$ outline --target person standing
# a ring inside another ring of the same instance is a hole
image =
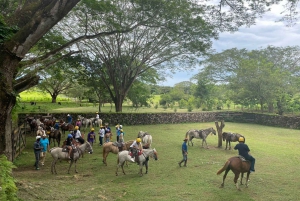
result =
[[[72,117],[69,113],[67,116],[67,122],[68,124],[72,124]]]
[[[124,141],[124,136],[125,132],[124,134],[123,129],[122,130],[121,128],[119,137],[118,142],[120,143],[124,143],[125,139]]]
[[[244,143],[245,141],[244,137],[240,137],[238,141],[239,141],[239,145],[238,143],[234,148],[236,150],[238,150],[239,155],[244,157],[245,159],[250,161],[251,162],[250,173],[253,172],[255,172],[254,166],[255,164],[255,158],[253,157],[249,154],[250,150],[248,146]]]
[[[34,143],[34,147],[33,145],[35,157],[35,166],[36,170],[39,170],[39,165],[40,155],[42,148],[40,142],[40,140],[41,136],[36,136],[36,141]]]
[[[120,130],[122,129],[122,125],[117,124],[116,127],[116,141],[119,142]]]
[[[98,133],[99,133],[99,145],[102,146],[103,144],[103,140],[105,133],[105,131],[104,126],[101,126]]]
[[[108,123],[105,123],[105,142],[110,142],[112,139],[112,135],[110,127],[109,128]]]
[[[40,155],[41,159],[41,165],[44,166],[44,163],[47,151],[49,151],[50,150],[49,141],[46,134],[43,134],[41,140],[40,138],[40,143],[43,148]]]
[[[91,128],[91,130],[88,134],[87,136],[87,140],[93,147],[93,143],[95,139],[95,135],[94,128]]]
[[[182,145],[182,151],[183,159],[178,163],[179,165],[179,167],[181,167],[181,163],[184,162],[184,167],[188,167],[186,166],[187,162],[187,157],[188,153],[187,148],[187,143],[188,139],[186,138],[182,141],[184,141]]]

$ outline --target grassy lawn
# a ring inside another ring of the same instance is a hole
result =
[[[77,168],[80,173],[74,174],[74,167],[71,168],[71,174],[67,174],[68,163],[62,162],[57,164],[58,175],[52,175],[50,171],[51,157],[48,152],[45,165],[38,171],[34,170],[34,157],[32,148],[34,140],[33,136],[27,136],[27,147],[21,155],[15,162],[18,168],[13,171],[13,175],[17,179],[19,191],[18,195],[23,201],[36,200],[117,200],[210,200],[214,201],[223,200],[298,200],[300,195],[299,188],[299,178],[298,174],[300,170],[299,155],[300,149],[298,144],[299,138],[299,130],[279,128],[250,124],[225,123],[224,131],[229,131],[241,133],[246,137],[246,142],[250,148],[252,154],[256,159],[256,173],[250,175],[249,188],[241,187],[242,191],[237,191],[233,181],[234,174],[230,172],[227,176],[224,188],[219,188],[223,175],[216,175],[217,171],[221,168],[229,157],[237,155],[237,150],[224,150],[225,143],[222,149],[217,148],[217,136],[208,136],[207,141],[209,149],[202,148],[200,139],[194,139],[194,146],[188,147],[188,167],[179,167],[177,163],[181,160],[181,144],[187,130],[214,127],[214,122],[203,123],[175,124],[135,126],[124,126],[125,141],[135,139],[139,130],[148,131],[153,137],[153,146],[158,152],[159,161],[149,160],[149,173],[141,178],[138,174],[138,166],[134,163],[125,168],[126,176],[119,171],[119,176],[115,176],[117,160],[117,155],[109,154],[107,159],[108,167],[102,164],[102,148],[94,143],[94,154],[86,154],[78,161]]]

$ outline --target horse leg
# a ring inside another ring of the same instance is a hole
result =
[[[228,141],[229,145],[229,150],[231,150],[231,141],[230,140]]]
[[[75,173],[78,173],[77,168],[77,160],[74,161],[75,169]]]
[[[234,181],[235,184],[238,191],[239,190],[240,192],[240,189],[239,185],[237,181],[239,177],[239,174],[241,174],[236,172],[235,174]]]
[[[224,175],[223,176],[223,181],[220,187],[221,188],[225,187],[224,186],[224,183],[227,175],[230,169],[229,166],[225,171]]]
[[[246,185],[245,183],[246,187],[248,187],[248,183],[249,179],[250,171],[247,172],[246,181]]]
[[[106,153],[106,151],[103,155],[103,162],[107,167],[106,159],[109,153],[110,152]]]
[[[146,171],[145,174],[149,173],[148,172],[148,161],[147,159],[144,163],[145,167],[146,167]]]
[[[55,159],[52,161],[51,171],[53,175],[53,171],[54,169],[54,173],[57,174],[56,169],[56,163],[58,159],[59,158]]]
[[[140,162],[139,166],[140,168],[140,172],[139,170],[140,176],[143,176],[142,167],[143,169],[143,164],[144,163]]]
[[[68,171],[68,174],[70,174],[70,169],[74,161],[75,160],[71,160]],[[75,167],[75,169],[76,169],[76,168]]]
[[[122,169],[124,175],[126,175],[124,169],[124,165],[125,161],[123,161],[121,165]]]
[[[241,173],[240,185],[243,185],[242,181],[243,179],[244,173]]]

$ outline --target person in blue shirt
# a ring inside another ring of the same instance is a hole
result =
[[[244,137],[240,137],[238,141],[239,141],[239,145],[238,143],[234,148],[236,150],[238,150],[240,156],[243,156],[245,159],[250,161],[251,163],[250,172],[255,172],[254,166],[255,164],[255,158],[253,157],[249,154],[250,150],[248,146],[244,143],[245,141]]]
[[[47,138],[47,135],[45,134],[43,134],[41,140],[40,138],[40,143],[43,148],[40,155],[41,159],[41,165],[44,166],[45,159],[47,151],[49,151],[50,150],[49,141]]]
[[[69,113],[67,116],[67,123],[71,124],[72,122],[72,117]]]
[[[54,129],[59,130],[59,123],[57,119],[56,122],[54,125]]]
[[[181,167],[181,163],[184,162],[184,167],[188,167],[186,166],[187,162],[187,157],[188,153],[187,148],[187,143],[188,139],[186,138],[182,141],[184,141],[182,145],[182,151],[183,159],[178,163],[179,165],[179,167]]]

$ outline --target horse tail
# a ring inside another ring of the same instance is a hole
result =
[[[227,169],[230,163],[229,159],[225,164],[217,173],[218,176],[220,174]]]

